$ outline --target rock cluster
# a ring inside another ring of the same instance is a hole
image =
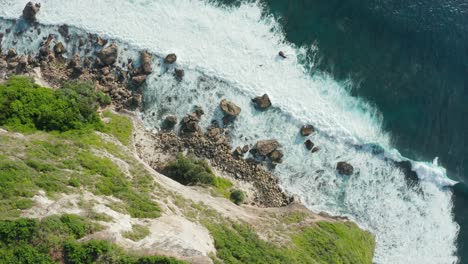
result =
[[[281,163],[284,156],[283,152],[279,149],[280,145],[278,141],[274,139],[271,139],[267,140],[262,140],[258,141],[254,147],[250,150],[250,153],[255,157],[260,159],[261,160],[268,160],[274,165]]]

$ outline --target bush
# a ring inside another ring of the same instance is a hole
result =
[[[236,190],[232,190],[230,196],[231,202],[232,200],[235,204],[239,205],[243,203],[246,197],[246,193],[241,190],[235,189]]]
[[[86,126],[91,126],[97,128],[102,127],[102,123],[97,115],[96,111],[100,103],[103,103],[108,101],[102,92],[96,92],[92,85],[83,83],[69,83],[64,85],[62,89],[56,90],[41,87],[33,83],[32,79],[21,77],[11,77],[5,85],[0,85],[0,124],[16,130],[24,132],[38,130],[53,131],[51,130],[64,131],[82,128]]]
[[[182,154],[178,154],[175,161],[169,163],[164,170],[164,173],[169,177],[177,181],[182,184],[187,185],[214,185],[215,180],[215,176],[206,161],[196,159],[187,157]]]

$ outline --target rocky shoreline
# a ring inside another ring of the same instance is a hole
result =
[[[173,64],[177,59],[176,54],[168,54],[164,59],[142,50],[138,58],[124,60],[118,56],[121,48],[113,41],[94,34],[83,36],[70,34],[68,25],[57,26],[57,32],[44,37],[37,49],[29,54],[20,54],[14,46],[4,49],[0,44],[0,77],[5,80],[12,75],[23,75],[30,76],[53,88],[59,88],[63,83],[75,80],[92,82],[96,88],[109,95],[113,101],[111,106],[115,111],[126,110],[138,112],[144,108],[143,93],[147,76],[153,72],[152,65],[154,59],[168,65]],[[229,142],[229,130],[222,127],[234,121],[241,109],[232,102],[222,100],[219,107],[225,114],[222,125],[214,123],[204,131],[198,124],[204,113],[202,109],[195,107],[194,112],[189,114],[179,123],[180,131],[175,131],[174,126],[178,123],[176,117],[168,116],[164,122],[165,128],[151,134],[155,144],[150,144],[154,149],[150,152],[146,151],[144,145],[136,144],[141,157],[157,171],[161,171],[168,160],[161,160],[146,154],[155,152],[174,157],[177,153],[184,152],[209,160],[214,169],[234,179],[250,183],[256,189],[252,204],[263,207],[280,207],[290,204],[294,199],[282,190],[277,179],[268,168],[272,168],[281,161],[283,155],[276,140],[268,140],[260,141],[253,147],[246,146],[233,149]],[[39,36],[41,32],[40,27],[35,18],[35,14],[39,11],[40,5],[27,4],[23,17],[13,23],[12,28],[5,29],[5,33],[0,33],[0,43],[3,38],[14,36],[13,44],[17,43],[31,33]],[[253,99],[259,110],[264,110],[272,105],[266,94]],[[185,76],[183,69],[175,68],[173,72],[174,78],[181,79]],[[250,150],[253,158],[245,159],[242,157]],[[17,32],[17,28],[24,29]]]

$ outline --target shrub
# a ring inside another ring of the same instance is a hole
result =
[[[62,89],[56,90],[41,87],[33,83],[32,79],[21,77],[11,77],[5,85],[0,85],[0,124],[24,132],[37,130],[53,131],[65,131],[73,129],[79,129],[89,125],[98,128],[102,127],[102,123],[96,113],[99,104],[108,101],[100,93],[95,91],[92,85],[84,83],[69,83],[64,85]]]
[[[178,154],[175,161],[169,163],[164,170],[164,173],[169,177],[177,181],[182,184],[187,185],[213,185],[215,181],[215,176],[206,161],[196,159],[187,157],[182,154]]]
[[[232,189],[230,196],[231,202],[232,200],[235,204],[239,205],[243,203],[246,197],[246,193],[241,190],[237,189],[233,190]]]

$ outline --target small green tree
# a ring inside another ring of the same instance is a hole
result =
[[[238,205],[242,204],[245,200],[246,196],[245,192],[241,191],[243,190],[236,189],[234,190],[232,190],[230,196],[231,201]]]
[[[169,163],[164,170],[164,173],[169,177],[177,181],[182,184],[187,185],[213,185],[215,181],[215,176],[206,161],[196,159],[187,157],[182,154],[178,154],[175,161]]]

